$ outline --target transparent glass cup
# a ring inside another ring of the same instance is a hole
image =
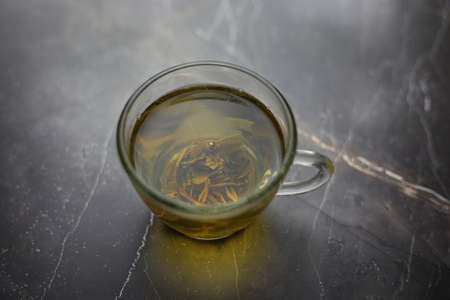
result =
[[[124,107],[119,120],[117,130],[117,144],[119,156],[123,166],[137,192],[152,211],[168,226],[190,237],[200,239],[216,239],[225,237],[248,226],[254,217],[264,209],[276,195],[292,195],[305,193],[317,189],[328,181],[334,170],[333,164],[327,157],[315,152],[306,150],[297,150],[297,136],[295,120],[288,104],[279,91],[268,81],[257,74],[245,68],[227,63],[212,61],[200,61],[180,65],[170,68],[155,75],[142,84],[132,95]],[[267,184],[237,202],[227,203],[219,206],[203,207],[173,199],[165,195],[150,185],[138,175],[133,164],[130,159],[130,142],[132,133],[137,120],[147,107],[164,95],[174,90],[191,85],[204,85],[211,84],[226,86],[241,90],[255,97],[267,107],[272,113],[279,125],[283,139],[285,151],[280,168],[273,173]],[[313,177],[305,181],[282,182],[292,164],[309,167],[315,167],[317,171]]]

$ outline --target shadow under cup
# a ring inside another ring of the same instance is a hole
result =
[[[149,79],[136,90],[126,104],[121,114],[117,129],[117,143],[120,159],[132,183],[139,194],[152,211],[166,224],[172,228],[190,237],[201,239],[216,239],[225,237],[247,226],[257,214],[266,207],[276,194],[283,179],[296,156],[297,133],[294,119],[291,111],[286,101],[277,89],[269,82],[254,72],[241,67],[221,62],[202,61],[176,66],[157,74]],[[278,123],[282,136],[285,150],[280,169],[274,172],[266,185],[238,201],[217,206],[203,207],[170,198],[148,184],[137,174],[134,166],[130,159],[130,143],[134,127],[141,114],[155,101],[172,91],[191,85],[221,85],[244,91],[256,98],[270,110]]]

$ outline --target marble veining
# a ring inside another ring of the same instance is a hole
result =
[[[61,263],[64,257],[64,254],[67,241],[73,234],[77,229],[89,205],[95,194],[100,181],[100,179],[103,175],[106,162],[108,154],[109,145],[112,139],[113,135],[113,131],[110,131],[105,141],[103,148],[102,162],[95,179],[91,189],[82,209],[75,222],[71,230],[67,232],[62,241],[61,245],[61,249],[58,258],[57,262],[54,269],[51,273],[51,276],[46,287],[45,287],[40,299],[45,299],[48,290],[50,290]]]
[[[239,284],[239,269],[238,265],[235,251],[233,246],[232,250],[234,266],[235,274],[235,285],[236,295],[237,299],[240,299]]]
[[[119,292],[115,299],[121,299],[123,295],[126,288],[131,278],[133,273],[136,268],[136,264],[138,263],[141,257],[141,253],[147,242],[147,238],[150,229],[153,224],[154,216],[155,215],[151,214],[150,220],[148,225],[146,227],[140,244],[136,252],[136,255],[127,273],[127,275]]]
[[[396,172],[389,169],[356,154],[345,151],[345,145],[339,148],[331,144],[328,144],[319,139],[317,136],[303,128],[299,128],[298,131],[300,136],[309,140],[321,149],[335,153],[337,153],[337,157],[334,162],[335,163],[341,156],[343,161],[356,170],[366,175],[377,178],[384,181],[398,186],[405,195],[430,201],[444,211],[448,211],[450,207],[450,200],[438,192],[430,188],[413,183],[407,180],[401,175]]]

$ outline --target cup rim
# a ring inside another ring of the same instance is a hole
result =
[[[137,183],[138,187],[155,199],[173,209],[177,210],[177,214],[181,214],[187,217],[210,219],[218,219],[218,215],[228,215],[233,213],[237,208],[247,206],[255,203],[267,193],[275,186],[281,182],[287,173],[294,159],[297,145],[297,134],[295,120],[292,111],[285,98],[277,88],[265,78],[253,71],[241,66],[225,62],[213,60],[199,60],[176,65],[157,73],[149,78],[136,89],[129,98],[121,112],[116,129],[116,140],[119,157],[122,164],[126,172],[131,178],[133,183]],[[198,206],[171,198],[145,183],[137,173],[129,157],[128,150],[129,145],[125,145],[125,122],[129,112],[138,98],[148,87],[159,79],[175,71],[198,66],[213,66],[229,68],[246,74],[259,81],[276,95],[287,115],[288,140],[285,154],[282,161],[280,168],[276,171],[276,175],[271,177],[267,184],[262,188],[236,202],[228,203],[218,206]]]

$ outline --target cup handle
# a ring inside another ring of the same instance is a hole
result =
[[[311,178],[303,182],[299,181],[289,182],[283,183],[277,193],[277,195],[293,195],[306,193],[315,190],[323,185],[328,182],[334,172],[334,166],[331,160],[327,157],[323,155],[313,151],[305,150],[297,150],[293,163],[293,165],[297,165],[309,167],[313,167],[317,168],[317,173]]]

